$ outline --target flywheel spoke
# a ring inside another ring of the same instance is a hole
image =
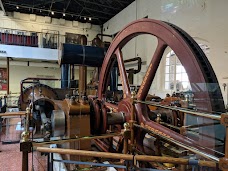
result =
[[[160,39],[158,39],[158,44],[156,48],[155,52],[148,68],[145,77],[143,79],[142,83],[138,92],[137,97],[140,100],[145,100],[146,97],[150,88],[152,82],[154,78],[159,65],[164,52],[167,46],[167,44],[163,41]]]
[[[115,53],[117,57],[118,64],[120,75],[121,81],[123,88],[123,97],[125,98],[127,97],[131,97],[131,94],[128,80],[126,72],[124,65],[124,63],[122,53],[120,49],[118,47],[116,51],[115,52]]]

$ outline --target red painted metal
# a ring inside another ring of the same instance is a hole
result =
[[[158,40],[158,44],[155,52],[151,61],[148,69],[138,92],[137,97],[138,100],[145,100],[152,82],[154,78],[159,65],[163,54],[168,45],[175,53],[178,57],[182,64],[185,68],[188,74],[189,80],[192,84],[197,86],[201,84],[205,86],[209,79],[207,78],[208,76],[204,70],[202,64],[197,57],[193,47],[186,41],[186,37],[183,36],[178,29],[176,29],[168,24],[164,22],[159,21],[150,19],[142,19],[131,23],[122,30],[118,34],[113,41],[107,53],[103,63],[100,75],[98,91],[98,100],[102,102],[107,106],[111,105],[105,102],[105,96],[108,84],[108,79],[111,68],[114,64],[116,57],[117,59],[124,93],[124,97],[123,101],[128,101],[130,104],[130,91],[128,81],[126,75],[126,71],[123,64],[123,59],[121,49],[133,38],[139,35],[144,34],[149,34],[155,36]],[[142,123],[151,127],[168,135],[174,139],[203,151],[205,151],[197,142],[179,134],[165,127],[150,120],[148,116],[148,106],[141,104],[135,104],[136,109],[137,121],[140,125]],[[209,111],[214,110],[213,100],[211,100],[211,93],[207,90],[195,94],[195,99],[201,99],[195,103],[198,109]],[[207,60],[206,62],[213,78],[216,78],[212,68]],[[129,110],[125,110],[130,116]],[[214,153],[210,150],[206,150],[210,153]],[[195,90],[195,87],[192,87],[193,91]],[[139,144],[143,144],[140,141]],[[213,79],[216,81],[218,79]],[[120,104],[123,102],[121,100]],[[119,112],[119,105],[118,110]]]

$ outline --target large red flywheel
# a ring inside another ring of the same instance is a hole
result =
[[[96,128],[101,130],[102,134],[106,131],[107,127],[106,119],[107,111],[106,109],[124,113],[126,122],[130,120],[131,104],[131,93],[123,60],[122,49],[130,40],[139,35],[146,34],[152,35],[157,38],[158,43],[154,54],[151,54],[151,61],[135,98],[140,101],[145,101],[159,65],[162,57],[166,48],[170,47],[178,57],[186,71],[194,94],[196,107],[198,110],[210,112],[215,111],[220,112],[224,112],[225,108],[220,88],[215,74],[207,58],[197,43],[185,32],[176,26],[172,24],[156,20],[148,19],[141,19],[131,23],[122,30],[118,34],[113,41],[105,57],[100,74],[98,90],[98,97],[96,101],[96,106],[101,106],[100,111],[95,106],[96,114],[98,116],[100,112],[102,117],[94,117],[104,121],[96,122]],[[138,124],[145,125],[150,128],[161,132],[166,136],[182,143],[193,147],[199,150],[208,152],[210,154],[214,153],[209,149],[205,150],[201,145],[204,143],[204,139],[197,141],[190,139],[153,121],[148,117],[149,110],[147,105],[140,103],[135,103],[135,118]],[[112,68],[115,64],[117,60],[123,91],[123,99],[117,104],[113,104],[106,101],[106,93],[109,82],[109,76]],[[142,145],[142,136],[139,134],[137,142]],[[205,130],[212,136],[214,136],[214,130]],[[207,122],[207,119],[199,118],[200,122]],[[99,125],[106,124],[99,129]]]

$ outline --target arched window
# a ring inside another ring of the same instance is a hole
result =
[[[191,90],[191,88],[187,73],[186,73],[185,69],[182,65],[180,61],[172,49],[166,56],[165,71],[165,90],[172,90],[177,92]],[[208,56],[209,50],[209,46],[205,45],[206,44],[199,43],[199,45],[206,55]]]
[[[182,65],[180,61],[172,49],[166,56],[166,60],[165,75],[165,89],[168,90],[181,91],[185,91],[191,89],[187,73],[186,73],[185,69]]]

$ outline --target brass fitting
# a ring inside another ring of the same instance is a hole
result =
[[[221,114],[221,121],[220,119],[221,124],[227,127],[228,127],[228,114]]]
[[[160,124],[161,120],[162,122],[161,115],[159,112],[157,115],[156,122]]]
[[[228,159],[226,158],[220,158],[219,163],[219,168],[223,171],[228,171]]]
[[[28,131],[24,131],[23,133],[22,131],[21,138],[21,142],[28,142],[29,141],[30,133]]]

